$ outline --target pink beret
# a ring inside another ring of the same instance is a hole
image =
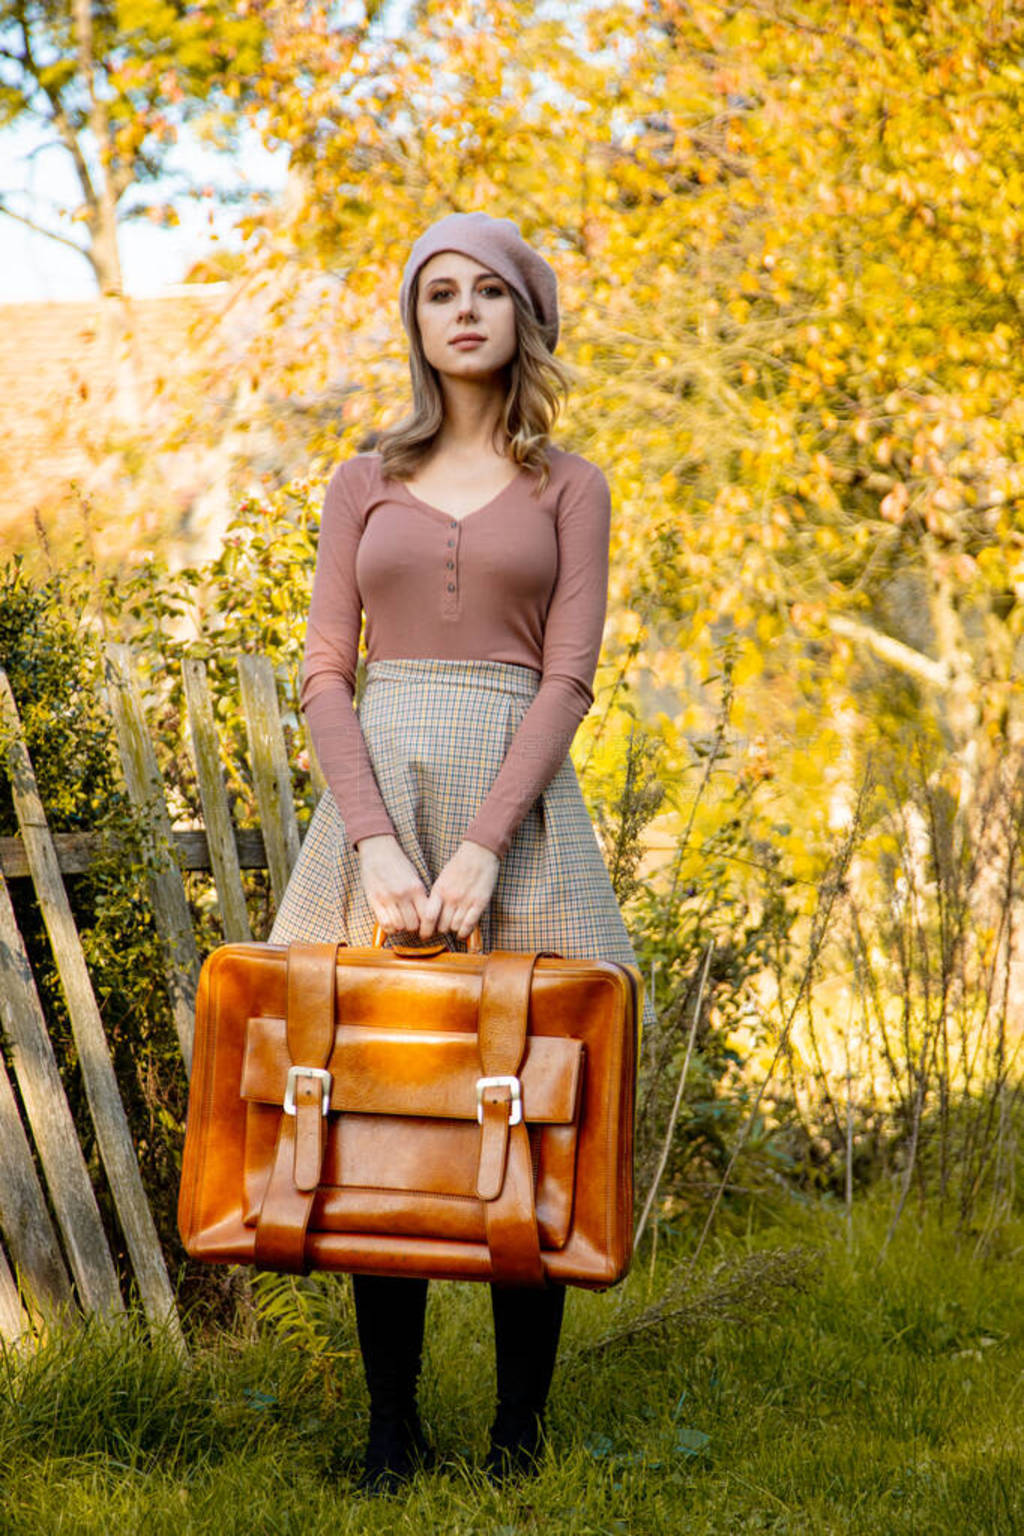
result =
[[[510,219],[493,217],[481,211],[448,214],[431,225],[414,243],[404,269],[399,298],[400,315],[407,334],[412,335],[412,290],[414,277],[424,263],[440,251],[451,250],[467,255],[485,265],[518,291],[531,307],[542,328],[545,341],[552,353],[557,343],[559,331],[557,280],[553,267],[523,240],[515,223]]]

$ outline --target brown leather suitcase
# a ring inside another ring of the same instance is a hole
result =
[[[452,951],[440,942],[429,947],[233,944],[215,950],[201,970],[178,1220],[187,1252],[199,1260],[299,1272],[309,1268],[535,1284],[549,1280],[601,1289],[623,1278],[631,1258],[634,1090],[642,979],[636,966],[534,953]]]

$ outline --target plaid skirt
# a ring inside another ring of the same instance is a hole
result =
[[[514,734],[540,684],[533,668],[495,660],[403,659],[368,662],[358,714],[375,777],[400,844],[429,892],[442,867],[452,857],[498,772]],[[552,949],[567,957],[637,962],[569,754],[520,824],[500,865],[494,893],[479,922],[484,951]],[[358,854],[350,847],[336,802],[328,789],[318,802],[270,934],[270,942],[335,941],[361,947],[372,943],[375,920],[363,893]],[[645,987],[643,1028],[656,1021]],[[440,935],[452,950],[465,947],[454,934]],[[401,933],[399,942],[419,944],[418,933]]]

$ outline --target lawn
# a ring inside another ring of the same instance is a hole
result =
[[[7,1354],[0,1414],[0,1530],[26,1536],[191,1533],[448,1533],[452,1536],[611,1536],[615,1533],[875,1533],[885,1536],[1024,1531],[1024,1222],[1007,1223],[981,1245],[908,1212],[880,1261],[888,1209],[879,1193],[860,1209],[850,1232],[836,1207],[789,1203],[740,1220],[727,1212],[693,1279],[683,1284],[693,1232],[661,1233],[654,1274],[643,1257],[622,1287],[604,1295],[571,1292],[550,1413],[550,1446],[540,1477],[509,1492],[489,1488],[474,1468],[484,1449],[493,1385],[487,1288],[468,1284],[432,1286],[421,1402],[426,1426],[444,1461],[438,1471],[420,1475],[403,1498],[369,1499],[352,1489],[367,1413],[347,1281],[316,1277],[296,1295],[293,1282],[269,1277],[256,1288],[258,1308],[245,1332],[194,1337],[190,1369],[135,1330],[78,1329],[22,1358]]]

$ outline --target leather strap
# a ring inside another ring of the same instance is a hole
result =
[[[495,1085],[482,1088],[482,1119],[477,1194],[485,1203],[485,1227],[494,1279],[503,1283],[540,1286],[546,1283],[540,1251],[530,1147],[525,1119],[511,1125],[517,1102],[510,1085]],[[486,958],[482,977],[478,1025],[481,1076],[517,1079],[525,1052],[530,994],[535,960],[546,951],[528,952],[492,951]]]
[[[293,1069],[314,1069],[308,1076],[294,1071],[291,1077],[295,1114],[282,1113],[271,1176],[257,1222],[254,1261],[260,1268],[297,1273],[306,1272],[305,1239],[314,1199],[320,1179],[326,1142],[324,1096],[330,1089],[317,1072],[324,1073],[334,1045],[337,945],[294,943],[288,946],[286,1019],[288,1047]]]

